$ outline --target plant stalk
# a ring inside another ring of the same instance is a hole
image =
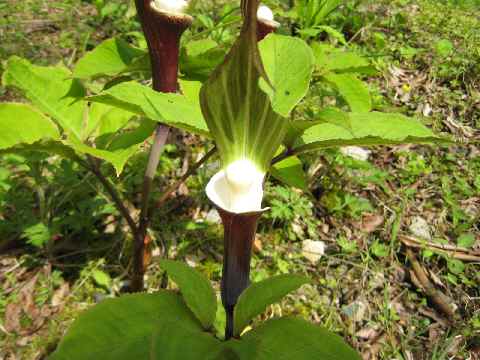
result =
[[[172,15],[152,9],[151,0],[135,0],[137,11],[148,45],[152,69],[153,89],[159,92],[178,92],[178,70],[179,46],[181,35],[191,24],[192,18],[187,15]],[[138,235],[135,239],[133,254],[133,270],[131,290],[135,292],[142,291],[144,287],[145,259],[146,245],[148,241],[147,232],[151,217],[149,213],[149,203],[153,181],[158,165],[160,156],[166,143],[170,129],[167,125],[159,124],[156,129],[153,144],[151,148],[147,167],[144,177],[141,205],[140,221],[138,227]]]
[[[159,163],[160,157],[167,140],[169,132],[169,127],[161,124],[159,124],[156,129],[153,143],[150,152],[147,167],[145,172],[143,185],[141,205],[140,216],[138,228],[138,236],[135,238],[133,252],[133,269],[131,289],[137,292],[143,290],[144,285],[143,278],[144,280],[145,266],[146,248],[149,241],[147,234],[148,226],[150,222],[149,205],[149,201],[155,175]]]
[[[103,174],[100,169],[99,164],[93,158],[89,156],[88,158],[91,164],[91,167],[85,162],[79,159],[77,161],[81,166],[90,171],[94,174],[103,186],[110,196],[116,207],[122,216],[126,221],[131,231],[134,238],[136,238],[138,235],[136,224],[123,202],[119,194],[115,188],[110,182]]]

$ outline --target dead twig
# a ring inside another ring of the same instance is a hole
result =
[[[408,236],[404,235],[400,235],[399,238],[402,243],[406,246],[410,248],[430,249],[430,250],[447,255],[453,258],[465,261],[480,262],[480,251],[470,250],[466,248],[445,244],[441,244],[418,240],[418,239]]]
[[[407,256],[412,266],[411,277],[412,277],[412,281],[419,289],[423,291],[438,310],[447,317],[447,319],[452,323],[455,319],[455,314],[453,304],[453,300],[443,293],[437,289],[435,287],[432,283],[428,277],[427,273],[414,254],[410,248],[407,248]]]

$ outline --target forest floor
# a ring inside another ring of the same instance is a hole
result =
[[[328,20],[329,25],[343,32],[351,48],[369,57],[379,73],[368,79],[376,106],[417,116],[435,130],[453,135],[458,142],[453,146],[401,146],[373,148],[360,152],[367,160],[358,160],[344,150],[331,150],[307,157],[310,194],[268,181],[265,202],[272,209],[260,222],[253,260],[252,281],[258,281],[275,274],[297,272],[307,274],[314,280],[277,305],[271,306],[263,318],[289,314],[301,315],[342,335],[366,359],[480,359],[480,4],[473,2],[384,0],[348,2]],[[71,231],[57,235],[69,251],[58,257],[31,246],[37,234],[33,228],[24,229],[24,220],[39,214],[30,170],[19,155],[1,156],[0,160],[0,359],[41,359],[51,352],[78,313],[106,297],[118,295],[126,279],[130,241],[124,241],[123,225],[116,220],[114,208],[91,176],[77,173],[66,160],[53,159],[44,183],[51,209],[67,203],[69,211],[62,214],[62,226]],[[68,66],[104,39],[123,33],[135,37],[139,30],[131,2],[116,0],[97,7],[85,1],[6,0],[0,4],[0,60],[16,54],[40,65],[62,63]],[[146,276],[149,290],[157,289],[162,275],[156,262],[168,244],[168,257],[185,260],[208,276],[219,287],[222,247],[220,221],[202,191],[213,170],[206,165],[171,197],[164,208],[156,213],[151,232],[153,257]],[[206,148],[199,140],[175,131],[161,161],[160,172],[167,175],[157,179],[154,196],[183,172],[202,150],[188,150],[194,144],[196,149]],[[116,180],[131,199],[137,199],[146,158],[146,151]],[[0,101],[19,100],[18,94],[0,87]],[[211,9],[205,5],[201,11],[203,22]],[[316,249],[305,251],[308,244]]]

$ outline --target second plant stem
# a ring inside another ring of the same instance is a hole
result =
[[[150,221],[149,206],[149,202],[153,183],[160,159],[170,131],[169,127],[159,123],[156,129],[153,143],[150,152],[146,170],[144,176],[139,223],[134,243],[133,254],[133,263],[132,290],[137,291],[143,290],[144,284],[144,275],[145,271],[144,260],[146,246],[148,241],[147,236],[147,232]]]

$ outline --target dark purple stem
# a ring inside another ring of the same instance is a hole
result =
[[[233,312],[239,296],[249,286],[250,264],[253,243],[257,227],[258,220],[263,212],[257,212],[238,214],[231,213],[222,209],[218,209],[224,228],[224,249],[223,270],[221,284],[221,292],[222,302],[226,311],[227,319],[225,338],[228,339],[233,336]]]
[[[175,15],[159,12],[151,7],[151,0],[136,0],[137,10],[148,45],[152,69],[153,89],[160,92],[178,92],[178,70],[179,46],[181,35],[191,25],[192,19],[189,15]],[[149,201],[154,178],[158,165],[160,156],[167,140],[170,128],[160,123],[156,129],[153,143],[151,148],[147,167],[144,178],[138,234],[135,238],[133,256],[133,273],[131,289],[135,292],[143,291],[144,285],[145,260],[148,256],[146,246],[148,242],[147,231],[150,222]]]

